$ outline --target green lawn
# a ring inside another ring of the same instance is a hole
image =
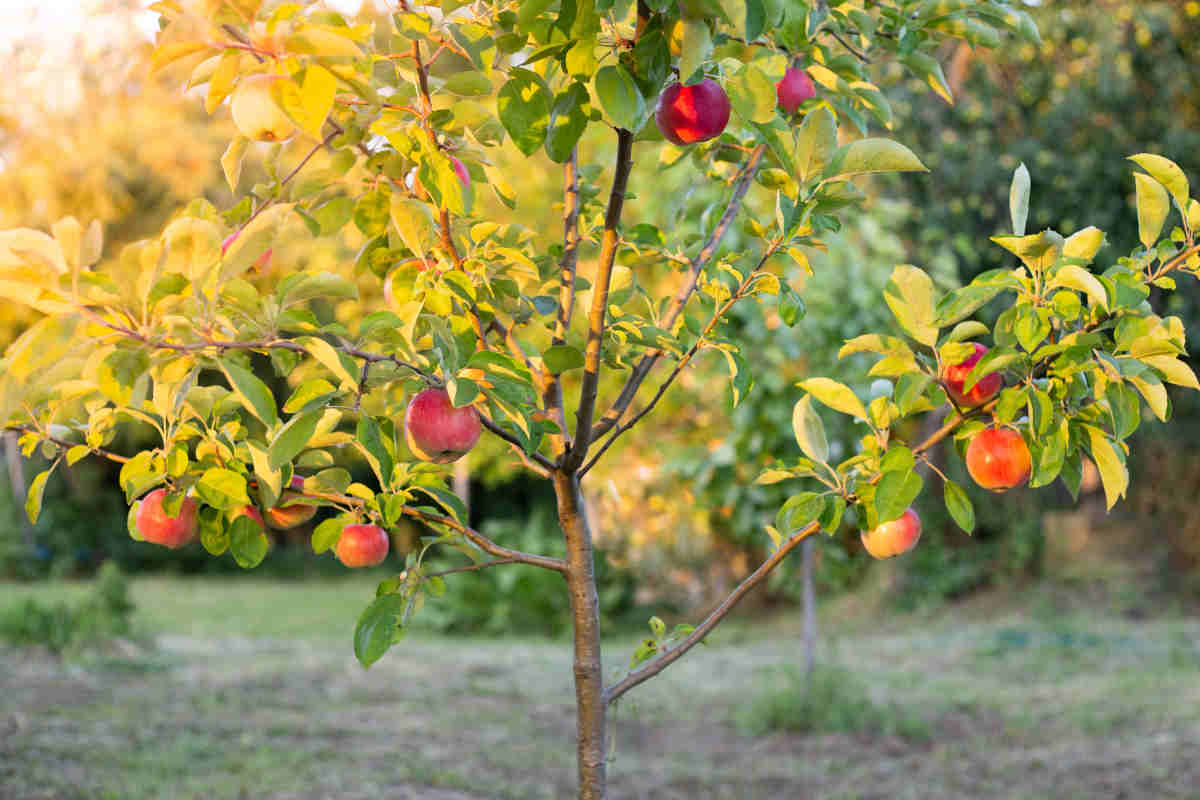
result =
[[[524,639],[453,640],[416,633],[367,672],[354,663],[349,638],[355,618],[373,592],[373,579],[294,583],[233,579],[153,578],[134,581],[137,641],[62,663],[39,651],[0,648],[0,797],[27,798],[568,798],[574,776],[570,656],[566,642]],[[1033,598],[1006,602],[1003,613],[953,610],[923,617],[847,616],[843,605],[825,609],[823,629],[844,631],[823,641],[823,660],[853,672],[886,715],[919,721],[921,735],[903,739],[889,730],[751,733],[738,723],[755,699],[777,686],[799,657],[798,619],[783,616],[755,626],[741,621],[622,701],[615,716],[610,774],[613,798],[1016,798],[1195,797],[1200,783],[1200,619],[1171,618],[1134,622],[1110,615],[1055,608]],[[68,585],[0,586],[0,605],[25,596],[82,591]],[[605,666],[614,677],[628,661],[633,639],[611,642]]]

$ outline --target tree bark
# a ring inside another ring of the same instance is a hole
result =
[[[572,613],[574,641],[574,671],[577,711],[577,726],[578,800],[603,800],[606,793],[606,702],[603,692],[603,680],[599,633],[599,607],[594,574],[594,555],[587,515],[576,474],[557,470],[553,475],[560,525],[566,541],[566,577]]]

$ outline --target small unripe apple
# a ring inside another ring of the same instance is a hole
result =
[[[255,74],[242,79],[233,92],[231,106],[233,120],[240,133],[250,141],[279,142],[289,138],[295,133],[295,125],[274,100],[271,93],[271,87],[277,80],[284,80],[284,76],[269,74]]]
[[[877,559],[885,559],[905,553],[914,548],[920,538],[922,527],[919,517],[913,509],[909,508],[897,519],[882,523],[872,530],[862,532],[861,540],[868,553]]]
[[[395,265],[385,276],[383,284],[383,293],[385,305],[395,310],[395,293],[392,286],[394,277],[400,272],[411,269],[420,272],[424,272],[437,269],[437,261],[429,258],[419,259],[414,258],[402,261]]]
[[[990,349],[980,343],[973,343],[974,351],[958,364],[944,366],[942,374],[943,385],[947,392],[959,406],[974,407],[986,402],[998,394],[1004,386],[1004,378],[1002,373],[994,372],[983,375],[968,392],[964,392],[965,379],[977,363]]]
[[[973,436],[967,448],[966,463],[969,474],[976,483],[983,488],[999,492],[1024,484],[1029,479],[1031,471],[1031,454],[1022,436],[1013,429],[994,427],[981,430]]]
[[[273,254],[273,248],[269,248],[263,252],[255,262],[253,266],[257,268],[264,269],[269,265]],[[221,246],[221,254],[223,258],[229,249],[236,240],[240,232],[236,231],[224,239]]]
[[[143,498],[136,513],[136,528],[145,541],[176,549],[190,542],[196,536],[198,507],[195,499],[185,497],[176,517],[169,516],[162,505],[167,493],[166,489],[161,488],[151,492]]]
[[[283,491],[277,504],[266,511],[265,518],[270,526],[278,530],[287,530],[309,521],[316,513],[317,507],[305,501],[302,492],[304,484],[304,480],[301,476],[295,475],[289,484],[290,488]]]
[[[387,534],[381,527],[371,524],[351,524],[344,528],[335,547],[335,555],[343,565],[354,568],[374,566],[380,563],[386,558],[389,548],[389,539]]]
[[[781,80],[777,84],[777,98],[779,107],[788,113],[794,113],[802,103],[814,97],[816,93],[813,83],[806,70],[796,67],[789,67]]]
[[[730,116],[731,106],[725,91],[715,81],[707,78],[696,84],[685,86],[677,83],[667,87],[660,96],[656,111],[656,122],[664,137],[676,145],[685,145],[712,139],[720,135],[726,127]]]
[[[418,393],[410,402],[405,413],[405,429],[407,445],[418,458],[436,463],[448,463],[456,460],[472,449],[481,435],[482,427],[478,414],[471,406],[454,408],[445,389],[431,388]]]

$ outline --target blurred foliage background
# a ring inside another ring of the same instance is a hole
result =
[[[896,71],[874,70],[892,101],[897,136],[925,160],[932,172],[876,181],[863,212],[789,277],[809,307],[807,317],[790,329],[767,307],[740,305],[734,322],[753,345],[756,388],[733,410],[723,361],[700,359],[634,436],[623,439],[584,486],[597,517],[605,613],[618,620],[640,604],[691,612],[711,603],[756,564],[768,542],[762,528],[794,487],[754,485],[754,477],[772,460],[798,454],[790,426],[795,382],[814,369],[871,393],[864,362],[835,359],[843,340],[891,324],[880,292],[894,264],[923,264],[946,289],[1005,262],[987,237],[1008,231],[1008,186],[1013,169],[1023,161],[1033,174],[1030,229],[1053,227],[1064,234],[1094,224],[1110,235],[1097,263],[1105,266],[1137,243],[1132,180],[1126,155],[1160,151],[1200,181],[1200,3],[1052,0],[1029,6],[1042,32],[1042,46],[1014,44],[989,52],[960,46],[941,54],[957,103],[949,106]],[[137,2],[109,2],[105,18],[126,35],[73,49],[74,60],[54,63],[54,92],[31,91],[33,76],[58,56],[36,41],[0,53],[0,68],[15,79],[0,84],[0,227],[42,227],[67,214],[106,225],[106,256],[158,229],[193,196],[230,206],[218,160],[229,134],[227,114],[204,115],[201,98],[178,90],[180,75],[148,77]],[[1200,405],[1171,393],[1176,405],[1171,436],[1152,422],[1139,431],[1129,500],[1107,517],[1086,493],[1076,510],[1064,491],[1019,491],[974,501],[979,520],[974,538],[960,533],[934,505],[922,509],[924,540],[911,555],[880,570],[887,594],[910,606],[957,598],[982,588],[1041,576],[1145,578],[1158,594],[1129,591],[1130,602],[1194,602],[1200,582],[1200,521],[1191,501],[1200,485],[1200,461],[1189,444],[1200,439]],[[110,559],[126,570],[238,571],[231,559],[213,560],[196,545],[175,553],[135,542],[125,533],[125,506],[111,465],[86,461],[52,476],[38,526],[28,526],[21,508],[24,477],[40,467],[9,457],[0,489],[0,578],[88,574]],[[428,624],[449,632],[558,631],[567,623],[558,578],[518,567],[472,575],[426,613]],[[517,472],[494,446],[471,454],[471,520],[503,543],[549,554],[560,550],[550,497]],[[700,234],[700,214],[721,186],[692,185],[687,158],[672,167],[640,159],[634,172],[630,219]],[[872,572],[855,534],[821,541],[816,579],[825,595],[860,587]],[[333,558],[312,556],[304,528],[282,537],[259,570],[285,578],[339,572]],[[496,213],[531,225],[553,217],[562,177],[548,161],[543,173],[521,177],[519,211]],[[269,271],[352,260],[360,242],[346,240],[303,248],[278,245]],[[1156,310],[1180,316],[1200,334],[1200,293],[1191,283]],[[798,598],[797,560],[774,576],[762,600],[790,604]],[[10,341],[30,320],[7,303],[0,307],[0,342]],[[829,428],[833,448],[854,449],[854,430]],[[1084,550],[1100,563],[1093,569],[1065,570]],[[939,458],[954,478],[962,478],[961,461],[946,451]],[[265,170],[263,159],[290,156],[264,147],[247,171]],[[361,289],[370,298],[380,293],[378,279],[364,274]],[[608,137],[583,141],[584,148],[612,147]]]

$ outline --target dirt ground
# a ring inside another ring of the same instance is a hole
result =
[[[244,636],[168,632],[64,662],[40,650],[0,648],[0,799],[55,798],[267,798],[274,800],[570,798],[574,786],[572,688],[568,646],[562,641],[453,640],[421,635],[402,642],[369,671],[354,663],[348,638]],[[1185,618],[1135,622],[1112,616],[1055,616],[1015,613],[991,620],[913,621],[882,632],[864,628],[823,640],[822,661],[841,665],[865,681],[872,698],[921,719],[929,735],[910,740],[882,732],[753,735],[736,720],[799,657],[800,639],[786,626],[734,627],[625,699],[616,711],[610,769],[611,798],[664,800],[708,798],[1200,798],[1200,620]],[[628,659],[632,640],[611,645],[606,668],[615,678]]]

